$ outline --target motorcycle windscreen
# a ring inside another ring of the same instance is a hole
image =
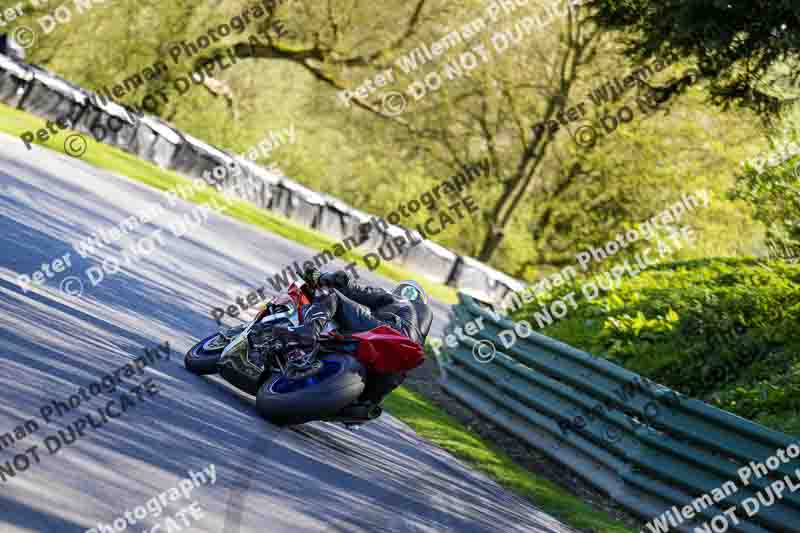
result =
[[[389,326],[382,325],[368,331],[350,335],[359,340],[355,356],[368,370],[385,373],[403,372],[411,370],[424,362],[424,351],[420,345]]]

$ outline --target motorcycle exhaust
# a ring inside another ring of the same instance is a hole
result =
[[[367,415],[370,420],[375,419],[381,416],[382,414],[382,407],[378,405],[374,405],[367,411]]]
[[[347,407],[332,417],[325,419],[326,421],[343,422],[347,423],[348,422],[355,423],[369,421],[379,418],[382,414],[383,410],[379,405],[352,405]]]

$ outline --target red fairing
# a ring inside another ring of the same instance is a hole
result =
[[[360,341],[355,356],[367,369],[385,373],[402,372],[411,370],[424,362],[424,352],[421,346],[396,330],[386,325],[382,325],[366,332],[356,333],[351,336]]]
[[[297,282],[295,282],[290,286],[288,290],[289,298],[294,301],[298,311],[298,318],[301,323],[303,319],[302,306],[311,303],[310,299],[308,297],[303,291]]]

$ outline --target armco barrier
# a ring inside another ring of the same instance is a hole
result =
[[[451,251],[431,241],[423,240],[421,243],[408,250],[404,258],[403,262],[410,270],[415,271],[426,272],[427,277],[435,281],[443,284],[447,282],[456,263],[458,256]],[[420,238],[419,232],[413,232],[415,240]]]
[[[773,532],[800,532],[800,493],[786,489],[770,506],[759,501],[761,509],[750,518],[741,503],[748,498],[757,498],[758,491],[769,504],[768,485],[788,478],[800,487],[800,459],[792,460],[745,486],[736,471],[753,461],[762,462],[797,440],[658,385],[614,364],[534,332],[494,313],[490,306],[461,293],[448,328],[452,335],[440,361],[443,372],[443,389],[610,496],[631,512],[648,521],[661,517],[665,529],[644,527],[647,532],[679,531],[689,533],[710,531]],[[497,335],[502,331],[515,329],[523,336],[504,351]],[[722,529],[724,512],[733,507],[738,526],[731,517],[727,529]],[[475,333],[476,326],[469,329],[465,324],[480,318],[484,327]],[[678,523],[685,506],[690,506],[686,516],[695,518]],[[497,348],[494,358],[485,364],[492,352],[487,340]],[[674,523],[662,514],[673,508]],[[458,327],[474,336],[453,333]],[[728,480],[726,497],[719,491]]]
[[[104,142],[133,153],[137,153],[131,148],[137,136],[137,121],[122,106],[110,101],[105,102],[97,96],[89,96],[85,111],[74,121],[77,125],[77,129],[100,139]]]
[[[33,73],[27,65],[21,64],[10,58],[0,54],[0,101],[16,108],[28,89],[33,78]]]
[[[181,149],[174,159],[172,168],[177,171],[194,178],[201,178],[207,173],[212,173],[217,166],[222,166],[225,168],[231,168],[235,162],[231,157],[222,151],[186,133],[180,134],[183,139]]]
[[[85,112],[88,98],[84,91],[36,67],[31,67],[33,77],[29,83],[28,89],[23,98],[19,101],[18,106],[21,109],[49,120],[54,121],[64,117],[69,117],[78,122],[81,116]]]
[[[325,203],[323,196],[289,179],[282,179],[279,184],[280,192],[280,202],[279,211],[288,218],[304,226],[316,229],[319,225],[323,207]]]
[[[350,230],[350,221],[355,217],[354,210],[349,206],[337,198],[324,194],[325,204],[322,211],[317,229],[333,237],[336,241],[340,241],[348,237],[352,237],[358,241],[358,235],[356,230]]]
[[[451,278],[457,281],[457,288],[473,291],[473,293],[485,295],[491,301],[500,302],[509,291],[518,291],[524,288],[524,284],[502,273],[498,272],[473,258],[460,256],[453,267]]]
[[[138,119],[135,138],[129,147],[129,151],[163,168],[176,169],[176,160],[181,153],[188,150],[187,144],[179,133],[154,117],[145,116]]]
[[[280,183],[280,178],[266,169],[255,164],[249,160],[237,156],[233,159],[241,171],[241,177],[261,183],[257,189],[248,187],[243,189],[248,191],[252,191],[252,196],[246,199],[263,209],[270,209],[272,204],[274,191]]]
[[[350,236],[354,237],[363,252],[375,252],[388,240],[406,233],[406,229],[396,226],[364,232],[362,227],[374,217],[346,205],[342,202],[311,190],[285,177],[279,177],[264,169],[225,152],[171,127],[157,118],[147,115],[139,116],[117,104],[58,77],[43,69],[0,55],[0,101],[52,121],[67,117],[75,123],[74,129],[97,138],[104,134],[103,142],[116,146],[143,159],[193,178],[200,178],[220,165],[240,165],[245,171],[234,176],[229,173],[225,180],[227,186],[237,179],[256,180],[258,187],[239,187],[247,195],[245,199],[263,208],[271,210],[305,226],[328,233],[337,241]],[[424,241],[413,248],[402,249],[395,262],[439,282],[497,301],[510,291],[522,289],[523,284],[468,257],[461,257],[430,241]]]

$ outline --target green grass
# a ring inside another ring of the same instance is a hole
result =
[[[389,412],[412,427],[420,436],[446,450],[476,469],[487,474],[503,486],[527,498],[543,511],[552,515],[573,527],[598,533],[628,533],[633,531],[604,513],[593,510],[590,506],[550,481],[536,476],[515,463],[507,454],[476,436],[456,420],[420,396],[401,386],[385,400],[385,406]]]
[[[88,148],[81,159],[96,166],[125,176],[160,190],[171,190],[180,185],[190,185],[190,180],[174,172],[166,170],[114,147],[103,144],[84,134]],[[300,225],[284,217],[259,208],[248,202],[235,200],[226,211],[232,218],[251,224],[314,249],[319,250],[330,248],[337,241],[324,234]],[[453,304],[457,302],[457,291],[452,288],[433,282],[402,268],[382,262],[374,272],[394,280],[415,279],[423,286],[430,296],[446,303]],[[27,131],[35,131],[45,127],[45,120],[0,103],[0,130],[16,137]],[[64,154],[64,141],[70,133],[65,130],[46,141],[36,143]],[[223,195],[211,189],[196,192],[187,200],[201,204],[213,199],[222,202]],[[362,254],[348,252],[340,258],[364,265]],[[298,262],[311,258],[300,257]]]

